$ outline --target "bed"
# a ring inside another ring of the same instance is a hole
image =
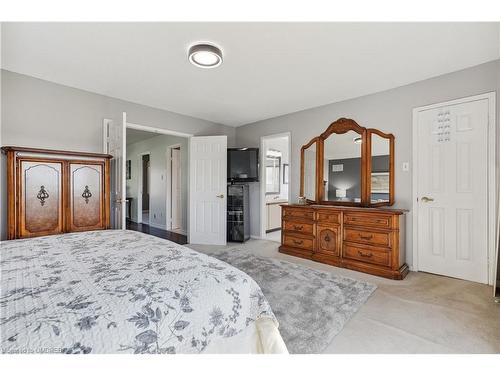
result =
[[[243,272],[221,261],[172,242],[138,232],[117,230],[101,230],[8,241],[2,242],[0,254],[1,278],[0,316],[1,348],[3,353],[252,353],[288,353],[278,330],[278,323],[265,297],[256,282]]]

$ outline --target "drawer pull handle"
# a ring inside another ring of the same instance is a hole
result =
[[[372,236],[374,235],[364,236],[360,234],[359,233],[359,237],[364,240],[370,240],[374,237]]]
[[[373,256],[373,253],[368,253],[368,254],[361,252],[363,251],[358,251],[358,253],[361,257],[370,258]]]
[[[303,240],[297,241],[299,240],[293,240],[293,243],[297,245],[299,245],[303,244]]]
[[[298,226],[300,225],[294,225],[294,229],[298,231],[302,231],[303,230],[303,226],[302,225]]]

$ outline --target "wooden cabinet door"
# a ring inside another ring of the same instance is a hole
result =
[[[18,195],[20,199],[19,206],[19,223],[17,236],[21,238],[63,233],[63,189],[62,182],[63,166],[62,162],[37,160],[26,160],[20,159],[18,164],[19,182],[19,188]]]
[[[340,231],[339,226],[326,226],[318,224],[317,227],[317,243],[316,252],[337,257],[340,257],[341,239],[339,233]]]
[[[104,194],[103,185],[104,181],[103,177],[104,163],[78,162],[69,162],[69,213],[69,231],[82,231],[98,229],[105,229],[104,216]]]

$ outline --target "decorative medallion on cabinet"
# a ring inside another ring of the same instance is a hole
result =
[[[109,175],[109,155],[16,147],[9,147],[1,147],[7,156],[8,224],[8,239],[32,237],[70,232],[103,229],[109,228],[109,188],[110,184]]]

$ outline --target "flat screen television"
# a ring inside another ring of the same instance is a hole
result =
[[[231,182],[252,182],[259,181],[259,148],[227,148],[227,179]]]

